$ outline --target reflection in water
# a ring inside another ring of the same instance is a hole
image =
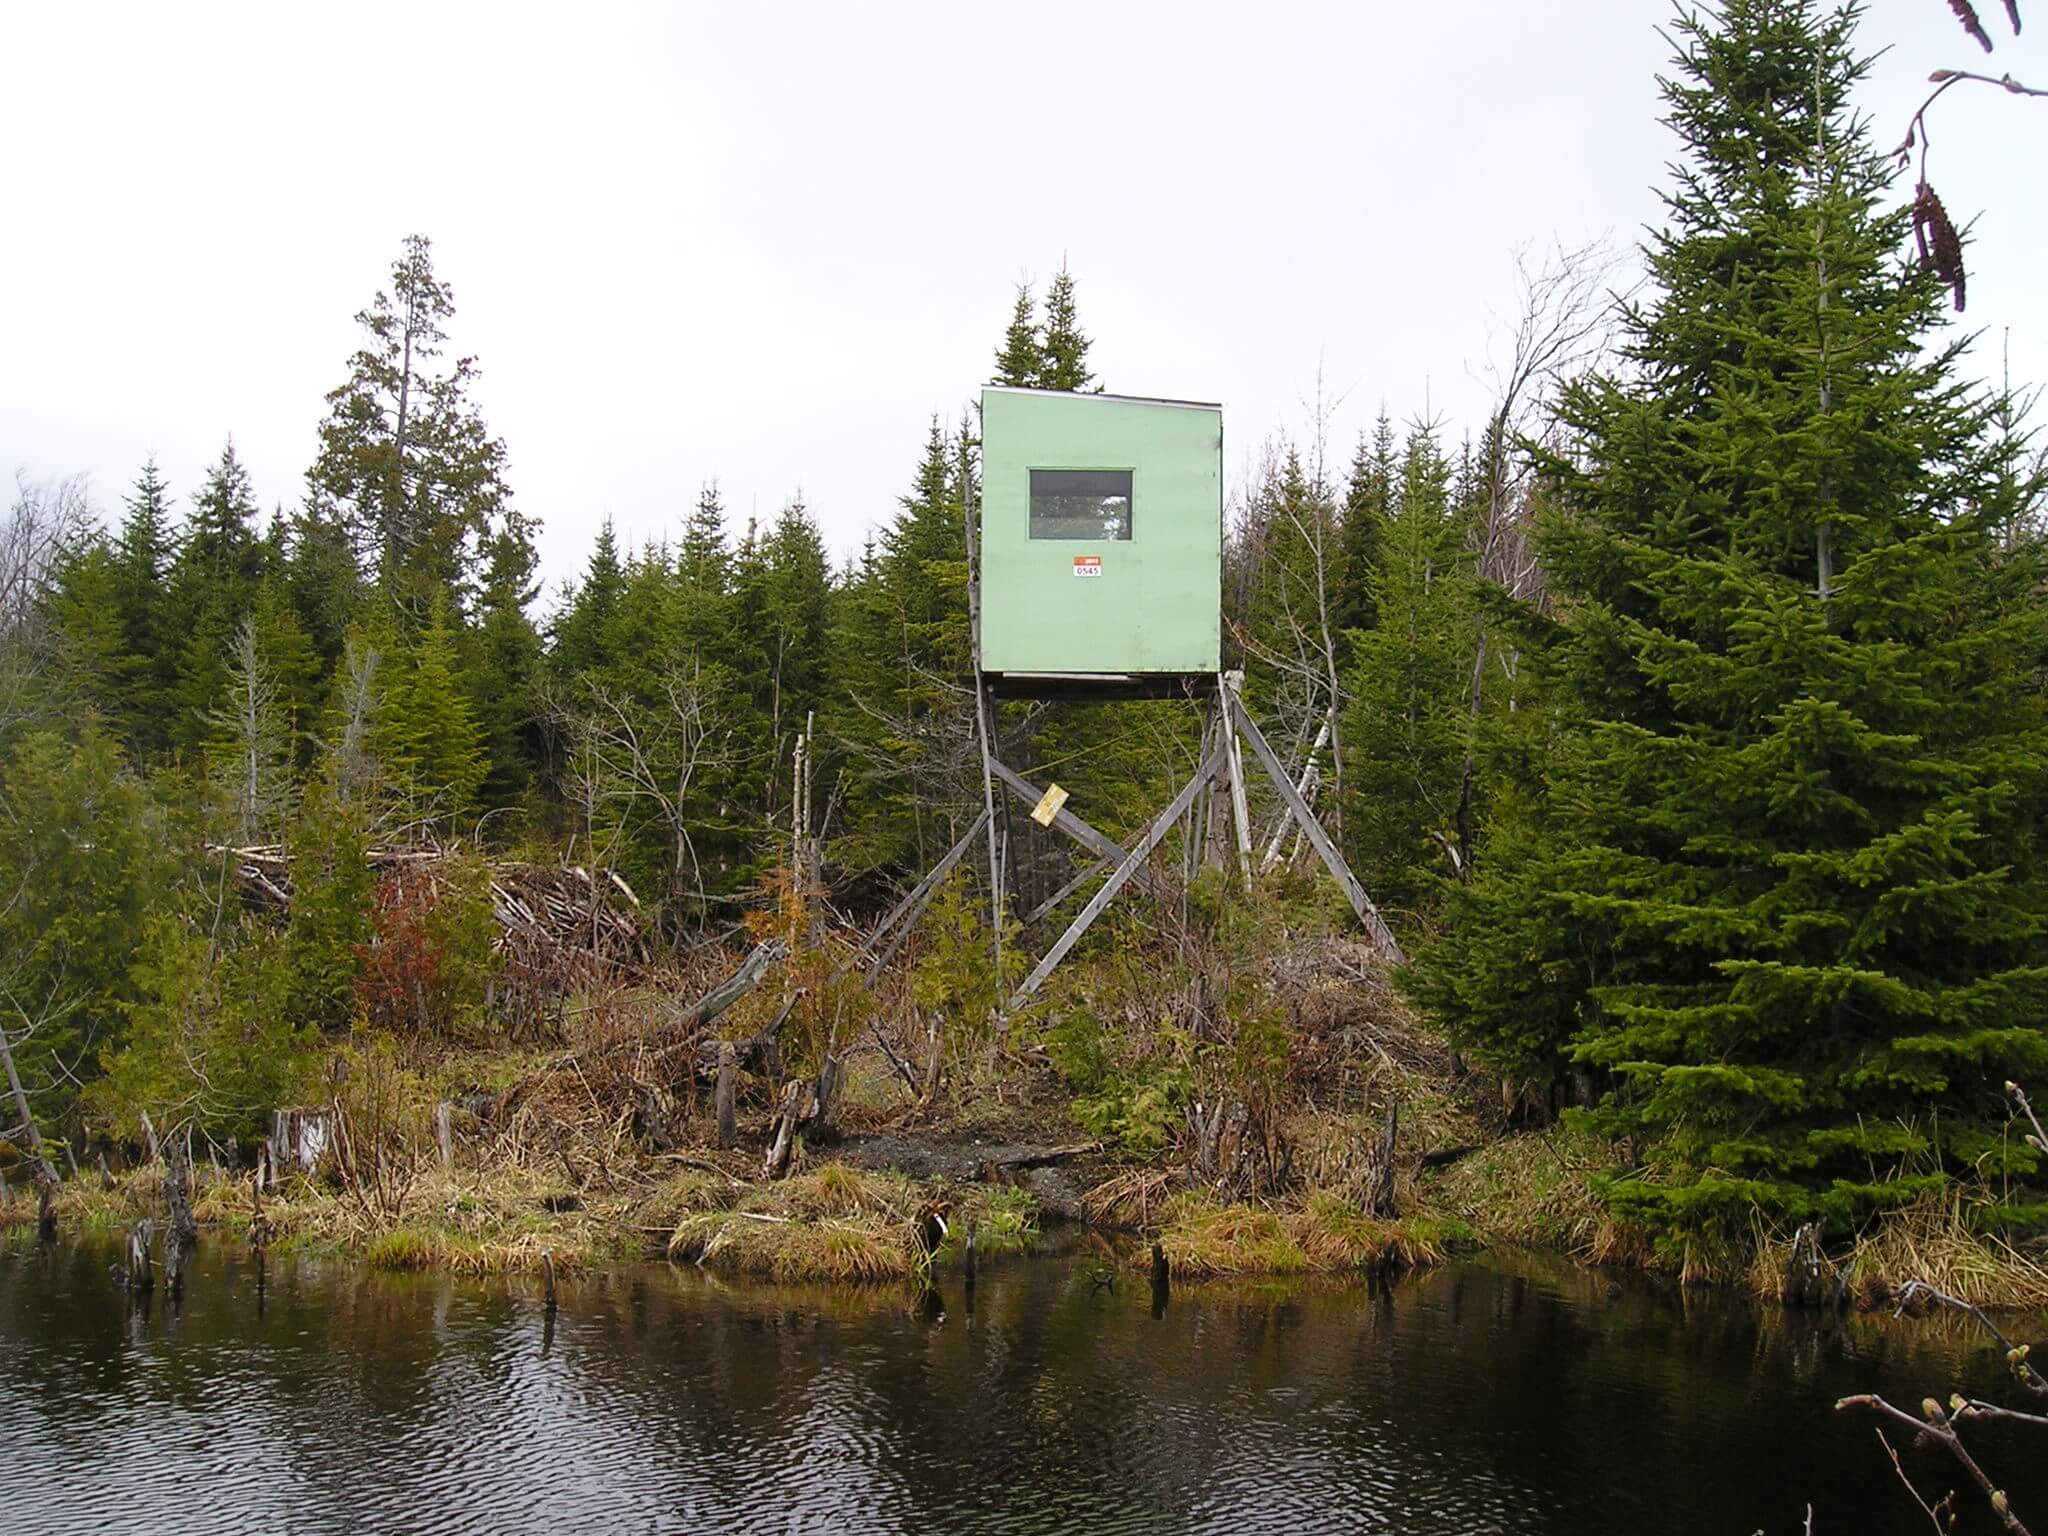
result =
[[[1857,1319],[1835,1328],[1721,1298],[1669,1293],[1530,1260],[1455,1265],[1394,1286],[1094,1284],[1089,1268],[1048,1260],[997,1267],[929,1293],[728,1286],[695,1273],[634,1267],[568,1284],[551,1315],[537,1286],[374,1275],[335,1260],[272,1258],[210,1240],[196,1254],[182,1305],[130,1308],[98,1246],[0,1251],[0,1417],[10,1528],[358,1529],[775,1530],[1607,1532],[1798,1533],[1810,1499],[1818,1532],[1915,1530],[1866,1422],[1837,1419],[1833,1399],[1873,1387],[1908,1403],[1951,1387],[2003,1396],[1996,1354],[1962,1331]],[[1986,1431],[1977,1437],[1991,1473],[2048,1511],[2048,1475],[2037,1447]],[[1930,1453],[1907,1453],[1924,1486],[1947,1489],[1955,1475]]]

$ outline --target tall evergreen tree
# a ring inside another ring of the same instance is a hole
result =
[[[1384,529],[1396,503],[1396,434],[1387,412],[1382,408],[1370,437],[1361,432],[1349,470],[1341,517],[1339,590],[1335,616],[1340,631],[1371,630],[1377,619],[1372,584],[1379,562]]]
[[[1453,472],[1429,423],[1411,427],[1401,457],[1392,516],[1383,525],[1375,564],[1362,582],[1377,624],[1353,635],[1345,739],[1348,759],[1346,830],[1356,871],[1377,899],[1400,911],[1427,906],[1453,824],[1468,726],[1461,689],[1471,656],[1474,594],[1463,520],[1453,500]]]
[[[128,653],[141,663],[128,685],[119,716],[128,741],[137,752],[156,753],[169,744],[168,716],[176,675],[176,648],[172,643],[166,583],[176,551],[169,491],[153,456],[147,460],[125,502],[126,512],[117,537],[118,567],[117,610]]]
[[[324,671],[331,671],[341,656],[348,627],[357,619],[364,597],[361,575],[352,551],[347,530],[338,517],[310,500],[290,519],[287,555],[284,561],[283,584],[301,629],[305,632]]]
[[[470,811],[488,768],[482,736],[462,675],[452,601],[444,590],[431,598],[426,620],[416,633],[404,666],[395,669],[378,714],[380,755],[410,789],[439,814],[459,816]]]
[[[488,558],[473,624],[465,629],[465,671],[488,762],[481,794],[485,805],[494,808],[512,806],[524,796],[542,752],[536,693],[542,662],[542,642],[528,611],[538,592],[537,561],[531,539],[519,526],[517,512],[488,541]]]
[[[551,660],[557,673],[567,678],[606,667],[612,659],[610,651],[611,629],[625,581],[612,522],[608,516],[601,524],[584,577],[554,621]]]
[[[196,752],[208,737],[207,715],[220,701],[228,680],[229,648],[236,629],[249,612],[266,569],[266,551],[257,527],[259,512],[250,481],[230,439],[193,500],[181,543],[168,577],[167,607],[178,658],[172,729],[175,744]]]
[[[119,728],[127,718],[132,692],[144,675],[146,660],[131,651],[120,608],[121,573],[118,553],[97,533],[64,553],[56,569],[48,608],[54,631],[62,679],[62,693],[87,705],[111,728]]]
[[[1068,391],[1087,391],[1096,378],[1086,364],[1092,342],[1079,326],[1073,277],[1064,261],[1048,286],[1042,344],[1042,358],[1036,382],[1040,388]]]
[[[1038,383],[1044,359],[1030,283],[1019,283],[1015,299],[1012,317],[996,356],[996,367],[992,383],[1018,387],[1034,387]]]
[[[727,660],[726,649],[731,633],[731,604],[735,581],[733,554],[726,527],[724,506],[716,480],[705,483],[686,523],[677,556],[677,575],[681,586],[678,616],[682,641],[704,662]]]
[[[1601,1102],[1592,1123],[1648,1147],[1656,1176],[1615,1184],[1614,1206],[1678,1240],[1746,1228],[1750,1208],[1845,1226],[1962,1168],[2023,1171],[2037,1159],[1997,1132],[2004,1080],[2048,1070],[2048,869],[2041,852],[2048,745],[2035,669],[2044,642],[2038,549],[2002,545],[1995,524],[2010,450],[1990,428],[1998,403],[1956,380],[1957,346],[1940,344],[1940,279],[1897,260],[1905,229],[1887,165],[1852,112],[1854,9],[1823,14],[1808,0],[1725,0],[1717,15],[1681,19],[1679,71],[1664,93],[1686,155],[1648,255],[1657,291],[1627,318],[1628,369],[1564,392],[1565,451],[1547,462],[1557,504],[1542,545],[1560,616],[1550,660],[1572,728],[1553,744],[1540,814],[1492,851],[1478,881],[1451,901],[1452,937],[1423,961],[1419,993],[1475,1052],[1539,1081],[1576,1069]]]
[[[438,589],[454,592],[458,611],[467,611],[493,535],[530,536],[530,528],[511,518],[504,443],[490,433],[469,393],[478,373],[473,356],[442,363],[442,351],[455,310],[453,291],[434,271],[428,238],[409,235],[393,265],[389,291],[380,289],[356,319],[365,341],[349,361],[349,377],[327,395],[329,414],[319,429],[320,449],[308,476],[309,494],[350,528],[361,556],[417,623]]]

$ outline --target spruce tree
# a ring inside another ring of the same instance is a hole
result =
[[[1091,341],[1079,327],[1073,277],[1064,262],[1048,286],[1041,353],[1042,358],[1036,381],[1039,388],[1068,391],[1088,391],[1095,377],[1086,364]]]
[[[1626,369],[1566,389],[1541,546],[1559,618],[1547,659],[1567,727],[1551,746],[1536,812],[1491,848],[1475,885],[1452,894],[1450,939],[1422,959],[1418,993],[1475,1053],[1537,1081],[1573,1073],[1599,1106],[1590,1123],[1647,1149],[1653,1176],[1616,1182],[1614,1208],[1678,1242],[1747,1230],[1749,1210],[1845,1226],[1959,1172],[2027,1171],[2038,1159],[2001,1129],[2004,1081],[2048,1070],[2048,870],[2041,845],[2048,746],[2035,670],[2044,639],[2037,547],[2001,541],[2011,449],[1992,429],[2000,401],[1958,381],[1958,345],[1941,340],[1941,280],[1898,258],[1907,227],[1890,169],[1848,103],[1866,65],[1853,52],[1854,10],[1823,14],[1808,0],[1726,0],[1717,16],[1681,18],[1679,70],[1664,95],[1685,154],[1648,255],[1656,291],[1626,316]]]
[[[298,621],[325,670],[331,670],[340,659],[348,626],[356,620],[364,598],[363,584],[344,525],[316,502],[308,501],[291,520],[283,577],[284,587]]]
[[[130,745],[137,753],[155,753],[169,744],[169,710],[176,679],[176,648],[171,644],[170,615],[166,584],[175,552],[169,492],[153,456],[147,460],[125,504],[127,510],[117,537],[118,575],[117,608],[127,651],[141,662],[128,684],[119,717]]]
[[[517,526],[504,527],[492,535],[474,623],[464,631],[464,669],[489,764],[481,792],[483,803],[491,809],[516,805],[524,796],[542,751],[535,693],[542,663],[542,640],[527,611],[538,592],[537,561],[531,539]],[[507,521],[517,524],[516,513]]]
[[[178,656],[172,725],[174,744],[196,752],[208,737],[207,715],[220,700],[227,684],[230,648],[236,628],[248,614],[266,567],[265,548],[255,526],[259,513],[250,480],[230,441],[192,502],[181,544],[168,578],[167,606]]]
[[[380,755],[402,782],[439,814],[459,816],[471,810],[488,767],[481,733],[463,680],[451,597],[443,589],[431,597],[427,617],[414,638],[406,665],[397,669],[378,713]]]
[[[1352,635],[1353,658],[1346,688],[1347,807],[1345,827],[1356,871],[1378,901],[1409,913],[1430,904],[1436,872],[1445,868],[1441,841],[1452,831],[1468,728],[1462,688],[1471,657],[1474,592],[1463,522],[1453,501],[1453,472],[1429,423],[1412,426],[1402,452],[1391,517],[1384,524],[1374,565],[1362,582],[1377,623]]]
[[[1341,516],[1339,593],[1335,616],[1340,631],[1369,630],[1377,623],[1371,583],[1379,562],[1384,528],[1396,501],[1396,436],[1390,418],[1382,408],[1370,437],[1361,432],[1350,466]]]
[[[132,652],[121,606],[123,575],[119,554],[103,537],[95,536],[66,554],[55,572],[55,585],[49,604],[66,691],[93,709],[106,725],[119,729],[129,721],[134,690],[146,675],[148,658]]]
[[[608,516],[600,526],[584,577],[554,620],[551,662],[558,675],[568,678],[603,669],[610,663],[610,632],[624,582],[612,521]]]
[[[996,369],[991,383],[1019,387],[1033,387],[1038,383],[1044,356],[1036,320],[1034,300],[1029,282],[1019,284],[1012,317],[996,356]]]
[[[679,584],[678,635],[686,647],[704,661],[721,660],[731,631],[731,600],[734,582],[733,559],[720,492],[716,480],[705,483],[686,523],[678,551],[676,569]]]

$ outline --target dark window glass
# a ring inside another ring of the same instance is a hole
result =
[[[1031,539],[1129,541],[1131,536],[1132,471],[1126,470],[1032,470],[1030,474],[1030,535]]]

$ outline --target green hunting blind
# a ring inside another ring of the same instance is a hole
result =
[[[1095,887],[1012,995],[1019,1000],[1034,993],[1111,901],[1129,883],[1170,898],[1203,863],[1233,860],[1245,884],[1274,865],[1288,827],[1297,827],[1341,886],[1373,944],[1397,961],[1400,947],[1307,802],[1320,736],[1305,765],[1285,765],[1266,740],[1242,698],[1242,674],[1222,670],[1223,487],[1221,406],[1168,399],[988,386],[982,393],[981,506],[969,509],[970,611],[974,628],[976,733],[984,774],[981,812],[923,879],[885,916],[861,952],[872,985],[942,881],[985,838],[996,975],[1003,976],[1004,931],[1053,917]],[[997,698],[1180,698],[1203,711],[1205,724],[1194,773],[1127,847],[1089,824],[1057,783],[1042,787],[1004,763]],[[1064,885],[1018,919],[1009,906],[1010,805],[1021,800],[1039,825],[1065,835],[1087,855]],[[1246,745],[1274,792],[1264,859],[1254,867],[1253,811],[1246,792]],[[1177,826],[1180,830],[1180,876],[1147,865]]]
[[[1217,404],[991,386],[982,393],[982,501],[979,509],[980,669],[999,693],[1013,696],[1093,684],[1105,691],[1178,691],[1191,682],[1212,688],[1221,662],[1222,519],[1222,418]]]

